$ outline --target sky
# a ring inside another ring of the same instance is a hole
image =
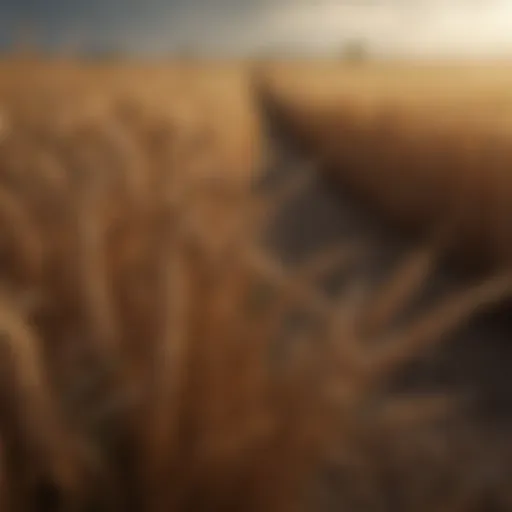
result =
[[[111,48],[144,55],[170,54],[174,49],[195,48],[203,52],[249,54],[274,50],[319,53],[338,52],[346,40],[362,39],[374,55],[477,56],[512,56],[512,0],[0,0],[0,43],[4,45],[28,28],[39,43],[49,48],[90,49]]]

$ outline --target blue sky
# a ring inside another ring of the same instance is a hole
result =
[[[156,55],[169,52],[175,47],[194,46],[206,51],[248,53],[269,47],[295,49],[300,51],[325,52],[338,50],[344,40],[356,37],[365,39],[374,53],[481,55],[512,54],[512,0],[235,0],[0,0],[0,43],[19,31],[16,27],[34,26],[40,41],[49,46],[63,46],[72,48],[113,47],[137,53]]]

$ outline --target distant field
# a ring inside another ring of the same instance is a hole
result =
[[[0,111],[5,119],[12,108],[22,108],[28,113],[33,106],[34,117],[38,112],[43,118],[54,109],[56,114],[64,112],[94,116],[109,115],[108,111],[120,104],[136,109],[156,112],[184,136],[194,136],[198,143],[208,147],[207,151],[198,149],[198,153],[208,153],[209,157],[217,159],[217,166],[225,173],[232,173],[233,179],[246,181],[256,167],[260,152],[260,135],[258,115],[248,85],[248,76],[244,64],[227,62],[211,63],[170,62],[161,64],[139,63],[84,63],[69,61],[48,62],[33,60],[7,59],[0,62]]]
[[[501,63],[450,64],[376,63],[348,65],[332,61],[258,63],[221,61],[215,62],[178,61],[161,63],[83,63],[68,61],[43,62],[34,60],[8,59],[0,61],[0,130],[8,130],[10,118],[23,111],[34,121],[61,125],[65,117],[103,117],[112,127],[120,111],[136,110],[157,113],[162,119],[162,128],[176,131],[191,147],[196,159],[212,172],[222,174],[243,186],[247,185],[261,166],[264,150],[258,99],[254,93],[252,78],[257,77],[279,117],[297,143],[325,162],[343,186],[394,225],[419,233],[432,232],[447,225],[454,230],[454,244],[466,254],[469,250],[480,259],[501,263],[512,261],[512,239],[509,235],[509,221],[512,217],[512,65]]]
[[[392,222],[415,231],[435,230],[438,226],[453,224],[454,242],[466,253],[470,249],[481,257],[497,262],[510,262],[512,257],[512,238],[509,234],[512,215],[512,66],[503,63],[479,64],[413,64],[385,63],[348,66],[331,62],[272,64],[264,70],[262,83],[277,115],[299,142],[328,164],[342,183]]]

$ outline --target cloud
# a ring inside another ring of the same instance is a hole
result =
[[[234,4],[225,2],[208,11],[190,10],[180,19],[177,27],[171,26],[167,35],[157,29],[150,38],[141,33],[141,39],[145,39],[146,47],[164,47],[174,37],[213,51],[235,51],[240,53],[249,52],[259,48],[293,48],[312,51],[336,51],[346,39],[361,38],[367,41],[371,49],[378,53],[447,54],[491,54],[512,52],[512,0],[489,0],[485,2],[477,0],[453,0],[449,2],[442,0],[395,0],[379,1],[304,0],[293,2],[289,1],[273,2],[265,1]]]
[[[19,0],[15,3],[0,3],[0,18],[14,24],[28,14],[39,22],[47,40],[57,45],[67,41],[75,41],[85,45],[115,45],[135,52],[150,53],[164,53],[176,46],[198,47],[209,51],[246,53],[269,47],[316,51],[336,51],[347,38],[364,38],[375,53],[450,54],[481,54],[512,53],[512,0],[232,0],[41,0]]]
[[[235,27],[225,26],[224,39],[246,47],[265,41],[277,44],[287,44],[322,50],[337,49],[344,39],[363,38],[377,53],[446,54],[481,54],[512,53],[512,0],[505,0],[482,2],[445,1],[413,2],[394,1],[380,2],[344,2],[313,0],[307,2],[263,7],[258,14],[245,24],[239,24]]]

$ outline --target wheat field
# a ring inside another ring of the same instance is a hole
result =
[[[509,482],[511,447],[506,420],[490,418],[477,388],[419,388],[398,382],[420,360],[435,361],[450,336],[471,325],[471,320],[511,298],[512,278],[508,271],[460,287],[405,323],[393,322],[428,282],[436,268],[440,247],[425,245],[407,257],[376,291],[353,286],[334,299],[323,293],[315,283],[333,263],[350,276],[353,270],[345,249],[294,265],[285,265],[260,241],[284,193],[259,193],[253,186],[267,159],[262,110],[253,67],[246,63],[90,63],[10,59],[0,62],[0,476],[0,506],[7,511],[184,511],[283,512],[351,510],[460,511],[512,510]],[[304,128],[303,112],[286,92],[281,100],[299,127]],[[478,373],[471,358],[450,365]],[[305,135],[317,135],[314,108]],[[493,371],[492,362],[483,363],[484,370]],[[394,176],[398,187],[406,177]],[[432,371],[428,382],[439,380]]]
[[[467,261],[470,252],[478,262],[506,265],[512,256],[512,247],[509,232],[512,185],[510,139],[512,135],[512,66],[505,63],[370,63],[352,66],[334,62],[270,65],[261,72],[260,80],[282,121],[316,157],[322,160],[343,186],[348,186],[372,208],[400,228],[428,234],[450,226],[452,243],[460,255],[459,261]]]

